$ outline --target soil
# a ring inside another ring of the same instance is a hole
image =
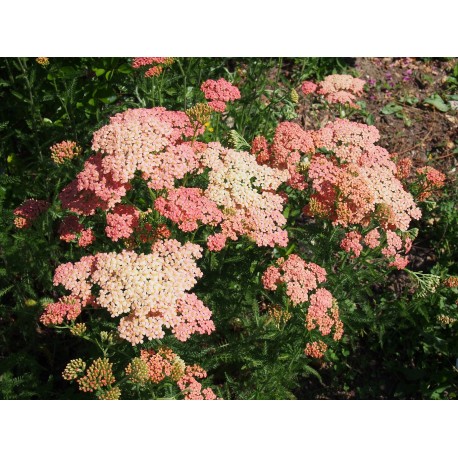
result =
[[[392,153],[397,153],[400,158],[409,157],[413,160],[414,166],[430,165],[447,174],[450,178],[455,179],[456,167],[458,160],[458,109],[451,107],[446,113],[423,101],[437,93],[446,101],[446,95],[458,95],[458,88],[454,88],[446,82],[458,60],[456,59],[431,60],[412,58],[357,58],[354,62],[354,75],[367,81],[366,92],[360,99],[366,103],[366,107],[361,114],[354,114],[351,119],[355,121],[367,123],[369,117],[380,133],[381,137],[378,143]],[[318,117],[323,118],[323,106],[312,99],[301,97],[302,104],[298,111],[300,115],[299,122],[308,129],[319,129]],[[403,108],[400,112],[392,114],[383,114],[382,109],[391,102]],[[322,125],[335,118],[335,107],[330,106]]]

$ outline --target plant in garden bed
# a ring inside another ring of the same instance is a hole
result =
[[[44,191],[16,208],[16,238],[32,237],[35,248],[27,248],[32,259],[44,245],[57,261],[46,266],[47,284],[53,296],[42,300],[39,321],[42,334],[71,343],[58,371],[80,391],[101,399],[142,399],[289,398],[301,392],[302,377],[326,375],[329,367],[341,370],[345,360],[361,355],[361,332],[382,338],[383,328],[398,317],[395,302],[390,294],[377,298],[376,290],[391,276],[407,272],[413,295],[430,288],[432,294],[442,294],[437,281],[444,273],[423,275],[407,267],[417,231],[409,226],[422,216],[418,201],[436,198],[446,178],[430,167],[414,168],[376,144],[379,138],[377,128],[339,118],[315,130],[305,130],[296,122],[275,122],[282,112],[275,113],[265,130],[261,113],[256,127],[250,124],[243,95],[247,90],[240,73],[239,88],[223,79],[202,80],[184,100],[184,111],[173,111],[163,106],[122,110],[92,134],[92,152],[70,140],[52,146],[48,156],[55,161],[50,178],[56,181],[59,190],[46,201]],[[142,90],[153,84],[155,101],[168,101],[176,70],[186,80],[185,64],[179,59],[164,71],[154,70],[172,62],[144,60],[132,66],[154,65]],[[361,93],[364,82],[345,75],[332,75],[319,84],[322,95],[345,106]],[[447,303],[437,316],[441,327],[454,326],[452,305]],[[294,105],[299,98],[286,88],[278,90],[279,106],[289,97]],[[229,149],[219,142],[229,131],[229,113],[235,117]],[[401,299],[399,317],[410,314]],[[330,97],[347,89],[350,96]]]

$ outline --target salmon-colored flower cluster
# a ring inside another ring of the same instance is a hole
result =
[[[401,256],[400,251],[404,249],[405,255],[410,251],[412,244],[411,238],[407,237],[404,242],[400,236],[393,231],[387,230],[386,233],[386,247],[381,250],[383,255],[388,258],[393,260],[389,264],[390,267],[396,267],[399,271],[405,268],[409,261],[407,256]]]
[[[187,232],[195,231],[198,227],[198,221],[214,226],[221,222],[223,215],[214,202],[205,196],[202,189],[198,188],[187,188],[182,187],[169,191],[167,198],[161,197],[155,200],[155,208],[159,213],[175,222],[182,231]]]
[[[41,315],[40,320],[45,326],[62,324],[65,320],[75,320],[81,313],[83,307],[87,304],[88,300],[83,300],[76,296],[71,295],[62,297],[55,303],[48,303],[43,314]]]
[[[200,258],[202,249],[197,245],[189,243],[182,245],[176,240],[157,241],[153,246],[151,254],[137,254],[131,251],[124,251],[120,253],[100,253],[94,256],[83,257],[79,262],[63,264],[56,269],[54,280],[56,286],[61,284],[82,300],[89,299],[93,285],[97,285],[99,289],[97,304],[109,311],[112,317],[127,313],[130,315],[121,318],[118,329],[121,337],[136,345],[145,339],[162,338],[164,334],[163,327],[171,328],[179,340],[187,340],[192,333],[211,333],[214,329],[211,313],[196,296],[185,292],[194,286],[197,278],[202,277],[202,272],[196,267],[195,260]]]
[[[43,200],[29,199],[24,201],[21,205],[14,210],[15,219],[14,220],[14,224],[16,227],[21,229],[30,227],[35,219],[37,219],[39,215],[48,209],[50,205],[49,202]]]
[[[221,77],[220,79],[216,81],[211,79],[206,81],[201,85],[201,89],[204,93],[205,98],[210,101],[208,105],[218,112],[224,112],[226,108],[226,102],[232,101],[240,99],[241,95],[239,89]]]
[[[134,381],[141,383],[145,383],[149,381],[156,384],[168,378],[177,383],[178,386],[185,396],[186,400],[198,399],[201,400],[213,400],[217,398],[212,389],[208,388],[202,389],[202,384],[196,380],[199,379],[207,378],[207,373],[198,365],[187,366],[183,360],[169,348],[165,347],[160,347],[156,353],[154,350],[141,350],[140,358],[136,358],[130,363],[126,369],[126,374]]]
[[[420,219],[421,212],[414,202],[412,195],[404,190],[402,183],[395,177],[396,167],[386,150],[373,144],[380,136],[375,127],[351,122],[347,120],[336,120],[313,134],[316,148],[322,148],[333,153],[313,155],[308,172],[315,192],[312,197],[321,215],[326,214],[337,225],[361,224],[366,227],[372,218],[378,219],[383,228],[407,230],[412,219]],[[308,204],[303,211],[307,214],[313,214],[314,209]]]
[[[430,166],[426,166],[417,169],[416,171],[417,175],[421,178],[421,189],[418,198],[421,202],[428,198],[436,191],[440,189],[444,186],[446,178],[445,174]]]
[[[154,77],[160,75],[165,67],[172,65],[175,59],[168,57],[138,57],[133,59],[132,63],[132,67],[136,69],[143,67],[149,67],[145,72],[144,77]]]
[[[264,273],[262,277],[262,281],[265,288],[271,290],[276,290],[279,284],[286,284],[286,293],[294,306],[308,301],[310,292],[317,288],[318,284],[326,281],[326,270],[313,263],[307,263],[297,255],[291,254],[287,259],[279,258],[276,263],[278,267],[274,266],[270,266]]]
[[[359,257],[363,247],[360,242],[361,240],[361,234],[355,231],[351,231],[346,234],[340,245],[343,250],[349,253],[353,253],[351,257]]]
[[[71,242],[77,240],[78,246],[85,247],[91,244],[95,241],[95,237],[93,233],[92,229],[86,229],[79,221],[77,216],[73,215],[69,215],[63,219],[59,227],[58,232],[61,240],[68,242]]]
[[[129,238],[132,234],[139,223],[140,212],[132,205],[126,205],[118,204],[113,209],[106,217],[107,224],[105,231],[110,240],[117,241],[122,238]]]
[[[317,88],[318,88],[317,84],[314,83],[310,81],[304,81],[301,86],[301,89],[304,95],[307,95],[316,92]]]
[[[138,380],[140,374],[141,379],[145,381],[150,381],[153,383],[159,383],[167,377],[171,377],[176,383],[185,373],[185,364],[171,349],[164,347],[160,347],[156,353],[154,350],[141,350],[140,360],[146,367],[142,367],[140,362],[135,363],[132,361],[126,369],[126,373],[131,376],[135,375]]]
[[[187,115],[182,112],[169,112],[162,108],[152,109],[132,109],[111,118],[110,123],[94,133],[92,148],[96,151],[101,151],[103,155],[102,166],[104,173],[110,173],[116,181],[123,184],[129,182],[138,170],[149,187],[155,189],[173,189],[175,179],[184,178],[186,173],[195,172],[199,166],[199,153],[188,144],[183,143],[183,137],[190,137],[194,135],[194,129]]]
[[[364,238],[364,242],[369,248],[373,249],[379,246],[380,244],[380,235],[379,231],[375,228],[370,231],[366,234]]]
[[[399,180],[403,180],[408,179],[411,173],[413,162],[412,164],[412,159],[408,158],[399,159],[397,154],[392,154],[391,157],[394,162],[395,162],[396,168],[396,176]]]
[[[305,81],[302,85],[302,90],[305,95],[316,92],[316,93],[324,96],[329,103],[349,104],[351,107],[358,108],[358,106],[354,103],[356,96],[360,96],[364,90],[365,81],[361,79],[353,77],[349,75],[335,75],[330,75],[316,85],[309,81]]]
[[[254,240],[258,246],[286,246],[288,238],[286,231],[280,228],[287,222],[282,213],[284,203],[283,198],[275,192],[279,185],[287,179],[288,175],[287,171],[276,170],[264,165],[257,164],[255,157],[247,152],[223,148],[219,143],[210,143],[204,154],[202,161],[203,165],[210,168],[208,186],[204,193],[206,197],[222,208],[223,220],[220,226],[222,232],[208,237],[208,249],[218,251],[223,248],[227,239],[237,240],[240,235],[245,235]]]
[[[283,170],[287,170],[289,174],[288,184],[295,189],[305,189],[306,183],[304,176],[297,170],[302,157],[306,154],[313,153],[315,149],[311,133],[303,130],[299,125],[291,122],[282,122],[277,126],[271,147],[267,149],[267,144],[259,138],[252,146],[252,152],[257,155],[257,162],[260,164],[266,164],[276,169]]]
[[[94,215],[97,209],[108,210],[121,201],[122,198],[130,187],[114,180],[111,172],[105,173],[102,164],[102,155],[98,154],[91,157],[86,161],[83,171],[78,174],[76,179],[64,188],[59,195],[63,208],[71,211],[79,215]]]
[[[57,164],[61,164],[68,160],[70,160],[74,157],[78,156],[81,152],[81,148],[77,146],[76,142],[70,141],[65,141],[55,144],[50,148],[51,152],[51,159]]]
[[[412,240],[409,236],[405,236],[403,240],[396,232],[389,230],[385,230],[385,237],[384,246],[381,250],[382,255],[386,257],[390,261],[388,267],[395,267],[400,270],[405,268],[409,261],[407,255],[411,249],[412,245]],[[363,248],[362,242],[368,247],[372,249],[379,247],[381,244],[381,234],[377,228],[368,232],[364,237],[356,231],[352,231],[346,234],[340,245],[343,250],[352,254],[352,258],[356,258],[360,256]],[[404,255],[400,255],[403,250]]]
[[[319,332],[324,336],[331,333],[332,328],[334,328],[333,340],[338,340],[342,337],[343,331],[343,324],[340,319],[337,303],[330,292],[324,288],[318,288],[318,285],[326,281],[326,271],[319,266],[313,263],[307,263],[297,255],[292,254],[286,260],[280,257],[277,261],[277,266],[270,266],[264,273],[262,277],[262,281],[265,288],[271,290],[276,290],[280,284],[286,286],[286,294],[290,299],[293,305],[299,305],[307,302],[309,303],[306,316],[306,326],[309,331],[318,328]]]
[[[343,334],[343,324],[339,317],[339,311],[337,303],[330,292],[324,288],[318,288],[310,297],[310,305],[307,310],[306,323],[307,329],[310,331],[317,328],[323,336],[329,335],[334,327],[333,339],[336,341],[340,340]]]
[[[328,347],[328,345],[324,342],[321,340],[307,343],[304,351],[305,355],[310,357],[319,359],[323,357]]]
[[[458,287],[458,276],[451,276],[443,280],[443,285],[446,287],[450,288],[454,288]]]
[[[202,379],[207,377],[207,373],[201,367],[197,365],[187,366],[185,371],[185,375],[177,382],[178,387],[184,392],[185,396],[185,400],[216,400],[217,398],[215,394],[211,388],[202,389],[202,384],[196,379]]]

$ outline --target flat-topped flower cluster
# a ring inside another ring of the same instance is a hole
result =
[[[156,242],[152,247],[150,254],[139,254],[125,250],[120,253],[100,253],[94,256],[83,257],[79,262],[62,264],[56,270],[54,277],[54,284],[63,286],[71,292],[71,297],[79,299],[73,301],[65,300],[48,306],[42,321],[46,323],[59,321],[55,318],[60,312],[61,318],[74,319],[81,313],[82,306],[94,299],[92,288],[97,285],[99,291],[95,298],[97,305],[108,310],[112,317],[123,315],[118,328],[120,336],[134,345],[143,342],[144,338],[159,339],[165,335],[164,328],[171,328],[177,339],[185,341],[194,333],[211,333],[214,329],[210,310],[193,294],[186,293],[203,274],[194,261],[201,257],[202,248],[189,242],[183,245],[175,239]],[[56,305],[64,302],[66,307]]]

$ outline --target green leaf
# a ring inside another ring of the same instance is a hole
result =
[[[79,70],[75,69],[74,67],[68,66],[64,66],[59,69],[59,77],[61,77],[65,79],[71,79],[76,77],[80,74]]]
[[[94,71],[97,77],[98,77],[104,74],[105,73],[105,69],[99,68],[93,68],[92,70]]]
[[[132,73],[133,70],[132,67],[127,64],[123,64],[116,70],[121,73],[128,74]]]
[[[25,97],[21,94],[18,92],[14,90],[12,90],[11,93],[20,100],[23,101],[25,100]]]
[[[429,104],[433,106],[437,109],[442,112],[448,112],[450,108],[443,100],[438,94],[434,94],[433,96],[425,99],[424,102],[425,104]]]
[[[390,103],[386,105],[381,109],[381,113],[387,115],[393,114],[399,112],[403,110],[402,106],[398,105],[395,103]]]

